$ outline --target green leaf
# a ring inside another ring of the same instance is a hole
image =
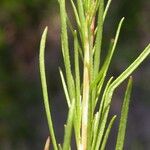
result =
[[[96,79],[94,78],[96,78],[99,71],[100,63],[100,59],[101,49],[102,41],[103,25],[103,14],[104,4],[104,0],[100,0],[96,2],[98,6],[98,18],[97,25],[96,30],[97,28],[97,34],[93,36],[95,36],[95,42],[93,46],[94,50],[93,57],[93,65],[92,63],[93,67],[92,75],[91,79],[94,80]],[[93,86],[93,89],[91,91],[92,95],[91,93],[92,97],[91,95],[92,103],[91,101],[92,112],[93,114],[95,102],[96,90],[96,86]],[[91,82],[90,83],[91,85]]]
[[[75,30],[74,39],[74,56],[75,70],[75,78],[76,92],[76,99],[77,109],[78,115],[82,115],[81,114],[80,110],[81,111],[80,105],[81,107],[80,95],[81,97],[80,84],[80,77],[79,62],[79,57],[78,48],[79,50],[77,35],[76,31]]]
[[[111,102],[111,101],[113,94],[114,90],[132,73],[141,63],[149,54],[150,52],[150,43],[139,56],[124,72],[116,79],[111,83],[107,91],[106,98],[104,106],[104,108],[108,106],[108,104],[112,103]],[[105,118],[104,122],[106,125],[107,115],[108,117],[109,108],[108,108],[107,112],[105,114]]]
[[[111,98],[112,100],[113,93],[115,89],[116,88],[132,73],[141,63],[149,54],[150,52],[150,43],[139,56],[124,72],[115,80],[112,82],[108,89],[106,96],[105,105],[104,103],[104,107],[105,109],[108,105],[109,104],[111,103]],[[106,113],[105,111],[105,115],[104,119],[105,118],[103,122],[105,123],[103,124],[106,124],[108,113],[110,108],[108,106]],[[104,126],[101,131],[103,132],[104,130]]]
[[[119,86],[126,78],[130,76],[133,71],[144,61],[142,60],[146,60],[145,59],[150,53],[150,43],[143,51],[135,60],[121,75],[120,74],[118,78],[114,80],[110,87],[111,90],[113,90]]]
[[[76,138],[76,142],[79,147],[80,139],[80,134],[81,118],[81,101],[80,96],[81,98],[80,83],[80,78],[79,63],[79,55],[78,51],[79,47],[77,36],[77,34],[75,30],[74,33],[74,58],[75,74],[75,82],[76,98],[75,96],[76,100],[76,113],[75,120],[74,124],[76,125],[75,131],[76,130],[75,134]]]
[[[133,63],[133,64],[130,65],[128,69],[123,72],[116,80],[112,82],[107,91],[105,99],[104,107],[102,115],[103,113],[104,115],[104,117],[103,122],[100,129],[101,134],[99,135],[103,135],[103,134],[105,127],[108,115],[108,114],[110,107],[107,106],[111,103],[112,96],[115,88],[121,84],[119,83],[122,83],[136,68],[148,55],[150,52],[150,43],[140,55]],[[99,137],[100,139],[102,138],[100,137]],[[121,79],[120,77],[121,75]],[[107,111],[106,109],[107,107]]]
[[[105,150],[106,145],[109,135],[110,132],[113,124],[116,118],[116,114],[115,117],[114,115],[110,122],[107,129],[105,134],[104,137],[100,150]]]
[[[127,87],[125,95],[124,100],[122,107],[121,116],[120,121],[118,134],[117,139],[116,146],[116,150],[122,150],[123,148],[125,135],[127,123],[127,119],[129,107],[130,98],[132,86],[132,77],[130,77]]]
[[[104,0],[100,0],[99,5],[98,20],[97,31],[95,45],[94,61],[94,79],[97,75],[99,70],[100,60],[101,47],[102,43],[102,39],[103,25],[103,13],[104,7],[103,9],[104,5]]]
[[[71,104],[71,102],[70,101],[68,92],[66,83],[64,77],[63,73],[60,67],[59,69],[60,75],[63,87],[66,98],[66,99],[68,106],[69,108]]]
[[[71,106],[69,110],[68,116],[67,123],[65,127],[64,141],[63,146],[63,150],[69,150],[70,148],[70,144],[72,132],[73,122],[74,115],[75,109],[75,100],[73,100]]]
[[[110,107],[110,103],[106,106],[108,107],[105,107],[100,119],[99,124],[99,130],[97,132],[97,140],[96,141],[94,150],[99,150],[101,142],[102,142],[103,134],[104,136],[103,127],[105,129],[106,128],[105,117],[105,113],[107,113],[107,109]]]
[[[74,29],[72,24],[68,16],[67,14],[67,24],[73,36],[74,32]]]
[[[85,17],[83,5],[83,0],[77,0],[77,4],[78,8],[79,17],[81,25],[81,31],[80,34],[82,43],[84,41],[85,37],[84,28],[85,30],[85,24],[86,20],[85,22]],[[81,44],[83,45],[84,43]]]
[[[118,40],[122,24],[124,20],[124,19],[123,17],[119,23],[116,33],[115,38],[114,40],[111,40],[111,42],[108,53],[105,59],[105,61],[100,71],[95,79],[91,85],[91,89],[92,88],[98,84],[99,82],[99,90],[97,94],[99,95],[102,87],[105,80],[106,75],[111,61],[112,59],[112,57],[114,53]],[[95,106],[97,102],[96,100],[94,106]]]
[[[101,119],[103,114],[102,113],[104,102],[108,88],[113,78],[112,76],[107,83],[107,84],[104,91],[101,102],[100,101],[99,111],[98,111],[96,116],[96,120],[94,124],[94,132],[92,146],[92,150],[95,150],[96,143],[99,143],[101,140],[103,134],[101,134],[101,131],[99,131],[101,127],[103,124],[103,122],[99,121],[103,119]]]
[[[110,5],[112,1],[113,0],[108,0],[108,1],[105,8],[103,16],[103,21],[104,23],[108,10]]]
[[[74,12],[77,24],[80,30],[81,26],[81,25],[79,17],[78,12],[75,5],[73,0],[70,0],[71,2],[72,7]]]
[[[76,96],[77,104],[78,106],[76,107],[82,106],[81,105],[80,98],[81,91],[80,93],[80,78],[79,63],[79,59],[78,48],[79,50],[77,35],[76,30],[74,33],[74,57],[75,71],[75,78],[76,92]]]
[[[51,115],[49,103],[49,101],[47,87],[46,77],[45,70],[45,59],[44,61],[45,54],[45,49],[46,37],[48,29],[47,27],[46,27],[43,33],[41,40],[40,47],[39,62],[40,75],[41,79],[42,89],[43,94],[44,102],[45,109],[48,122],[48,124],[49,128],[52,141],[54,149],[54,150],[58,150],[58,149],[55,136],[53,126]]]
[[[60,0],[62,1],[59,1],[60,6],[61,24],[61,36],[62,48],[64,61],[66,73],[66,77],[68,89],[70,100],[72,100],[75,96],[75,90],[73,77],[71,72],[70,57],[69,50],[68,41],[67,26],[67,18],[65,4],[65,0]]]
[[[111,41],[110,47],[104,63],[100,71],[100,78],[102,73],[103,74],[99,84],[99,88],[98,95],[100,94],[103,84],[104,83],[107,72],[110,65],[110,63],[112,59],[112,57],[116,48],[116,47],[118,40],[120,32],[124,19],[123,17],[120,21],[116,32],[115,39]],[[95,104],[95,106],[97,102],[96,100]]]

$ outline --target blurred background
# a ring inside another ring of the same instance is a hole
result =
[[[60,143],[62,143],[63,131],[63,125],[66,119],[66,105],[58,70],[58,66],[63,66],[60,45],[60,26],[59,9],[57,0],[0,0],[0,150],[42,150],[44,146],[45,141],[49,134],[43,105],[39,74],[38,63],[39,43],[41,35],[45,26],[49,27],[46,50],[46,65],[49,91],[52,108],[52,114],[55,126],[57,138]],[[113,0],[105,23],[103,48],[106,52],[110,40],[114,35],[119,21],[123,16],[126,18],[122,30],[120,38],[114,58],[109,71],[111,75],[117,76],[134,60],[142,50],[150,41],[150,0]],[[140,67],[133,75],[134,81],[129,114],[125,147],[126,150],[150,150],[150,75],[150,57],[148,57]],[[111,114],[116,114],[120,115],[120,109],[127,81],[116,92],[113,99],[113,104],[111,110]],[[113,150],[115,145],[115,140],[118,124],[116,123],[111,133],[111,137],[109,140],[107,149]],[[66,2],[69,6],[69,0]]]

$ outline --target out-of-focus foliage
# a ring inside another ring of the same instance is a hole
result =
[[[26,149],[31,149],[40,144],[35,144],[36,139],[41,139],[38,136],[38,131],[37,127],[40,119],[38,119],[39,113],[39,90],[37,82],[37,77],[35,72],[39,73],[38,72],[35,61],[38,50],[39,41],[41,26],[45,21],[44,19],[48,17],[51,11],[50,10],[56,2],[55,1],[41,0],[1,0],[0,3],[0,149],[4,150],[15,149],[14,150],[28,148]],[[24,145],[23,147],[20,145]]]

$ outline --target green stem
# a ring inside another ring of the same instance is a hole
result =
[[[86,29],[85,36],[86,34],[86,39],[84,45],[84,54],[85,52],[84,59],[84,64],[83,79],[83,93],[82,108],[82,150],[86,150],[87,148],[87,137],[88,121],[88,110],[89,104],[88,106],[89,98],[90,78],[90,54],[89,49],[90,49],[89,45],[88,36],[88,32]]]

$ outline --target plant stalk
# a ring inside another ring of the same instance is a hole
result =
[[[88,33],[87,29],[85,33],[85,37],[84,54],[84,63],[83,80],[83,93],[82,110],[82,134],[81,138],[82,146],[82,150],[86,150],[87,148],[87,137],[88,133],[87,135],[88,125],[88,106],[89,108],[88,103],[89,99],[90,79],[90,47],[88,37]]]

